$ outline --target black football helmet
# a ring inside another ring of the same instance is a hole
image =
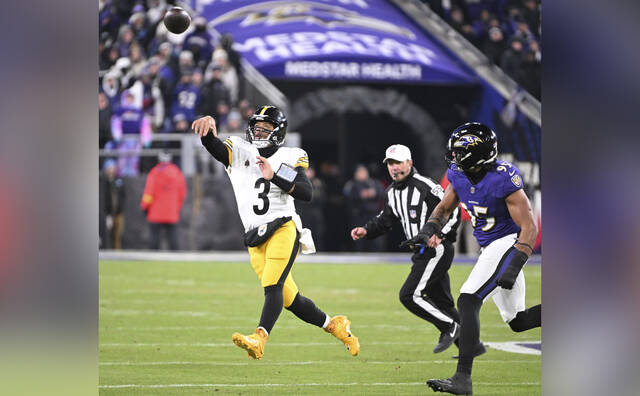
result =
[[[254,114],[249,119],[246,131],[246,139],[257,147],[260,148],[265,148],[271,146],[279,146],[283,144],[286,136],[288,123],[286,117],[283,112],[276,107],[267,105],[258,107]],[[254,127],[256,123],[261,121],[273,124],[275,128],[273,130],[265,139],[256,139]]]
[[[486,166],[495,163],[497,155],[497,138],[495,132],[485,125],[475,122],[459,125],[452,133],[448,141],[446,157],[447,162],[455,164],[461,171],[468,171],[473,168]]]

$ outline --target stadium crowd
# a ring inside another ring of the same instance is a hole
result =
[[[541,51],[540,47],[541,31],[541,0],[422,0],[471,43],[482,51],[490,61],[499,66],[507,74],[527,91],[537,98],[541,98]]]
[[[188,30],[179,36],[168,32],[162,21],[165,10],[173,3],[162,0],[133,1],[127,0],[99,0],[99,140],[101,149],[120,151],[136,151],[143,147],[160,148],[176,148],[176,143],[158,141],[152,142],[152,133],[188,133],[191,122],[201,115],[213,115],[221,131],[238,130],[255,110],[244,96],[239,54],[232,49],[233,39],[225,34],[216,39],[207,31],[205,18],[195,15]],[[121,156],[118,161],[118,175],[131,176],[148,172],[156,160],[140,162],[137,156]]]

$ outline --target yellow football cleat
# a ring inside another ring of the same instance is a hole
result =
[[[249,335],[245,336],[237,332],[232,334],[232,340],[236,346],[246,350],[248,352],[248,356],[254,359],[258,360],[262,358],[264,354],[264,349],[268,336],[263,329],[256,329],[254,334]]]
[[[350,320],[345,316],[340,315],[332,318],[331,319],[325,331],[331,334],[343,342],[352,356],[357,356],[360,350],[360,345],[357,337],[352,334],[350,330]]]

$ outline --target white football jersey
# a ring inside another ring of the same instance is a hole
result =
[[[301,221],[295,210],[294,198],[279,187],[263,178],[260,168],[257,163],[258,149],[253,145],[240,137],[232,136],[223,142],[230,152],[229,165],[226,169],[232,184],[241,219],[246,232],[278,218],[287,216],[291,216],[302,235],[311,232],[303,232]],[[290,147],[280,147],[268,160],[275,173],[283,162],[294,167],[308,168],[308,155],[303,149]]]

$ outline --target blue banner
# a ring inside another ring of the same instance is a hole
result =
[[[247,0],[222,1],[210,0],[196,0],[191,2],[194,9],[209,21],[208,27],[222,34],[229,33],[235,40],[234,48],[266,77],[271,79],[330,80],[443,84],[474,84],[479,81],[477,77],[444,51],[405,15],[387,2],[382,0],[267,1]]]

